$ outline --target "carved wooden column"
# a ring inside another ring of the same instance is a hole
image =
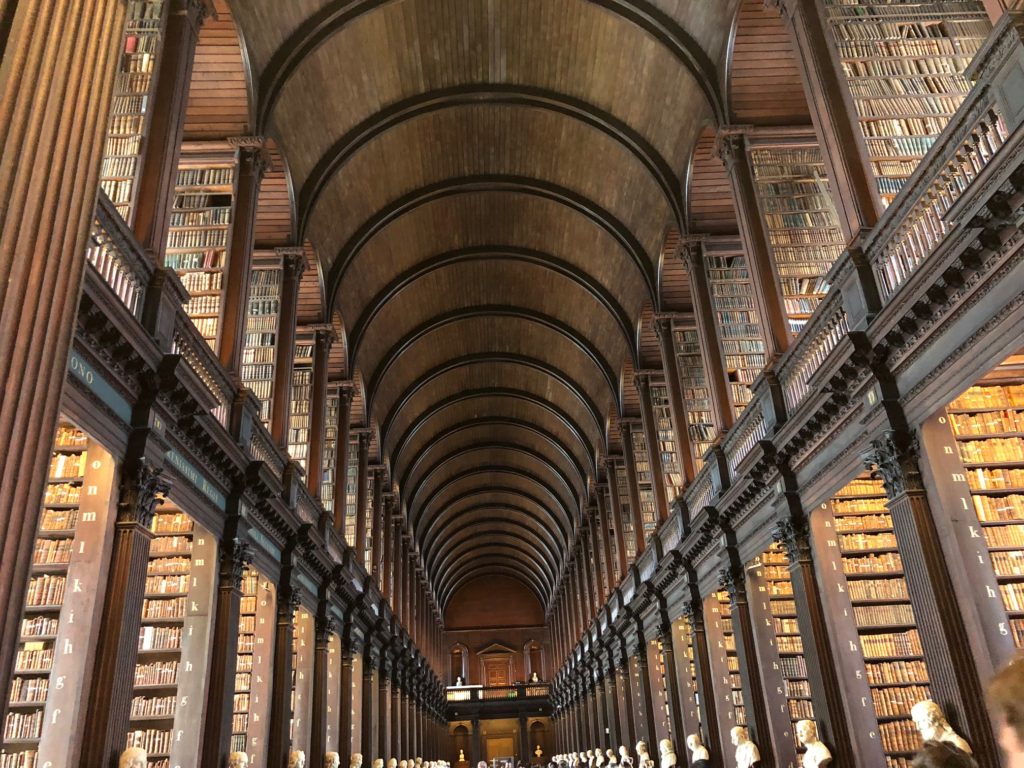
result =
[[[682,699],[679,680],[677,676],[671,623],[663,616],[663,622],[658,629],[658,639],[661,645],[661,651],[666,672],[664,677],[669,714],[669,727],[675,744],[685,745],[686,730],[684,725]]]
[[[737,218],[754,288],[755,301],[762,323],[769,360],[777,359],[788,347],[792,338],[778,277],[775,271],[769,237],[761,214],[753,171],[747,151],[746,140],[742,133],[721,131],[717,138],[716,149],[727,170],[732,189]]]
[[[664,473],[659,446],[657,426],[655,422],[651,397],[649,374],[641,373],[635,376],[634,381],[639,397],[643,431],[648,450],[648,455],[659,525],[668,519],[669,509],[667,495],[664,479]]]
[[[402,692],[402,664],[404,660],[400,658],[395,658],[390,694],[391,716],[391,742],[390,746],[392,754],[400,760],[406,745],[404,735],[405,718],[403,709]]]
[[[704,238],[692,237],[683,239],[680,250],[680,255],[689,275],[694,308],[694,316],[701,353],[701,358],[704,365],[710,394],[712,415],[719,434],[725,433],[735,420],[731,399],[731,389],[713,301],[711,288],[704,259]],[[673,363],[678,367],[673,348]]]
[[[128,729],[150,544],[154,536],[150,530],[158,496],[166,494],[170,486],[162,477],[162,470],[154,468],[145,458],[138,458],[123,469],[120,483],[116,528],[106,588],[106,596],[95,652],[96,657],[89,697],[81,756],[81,765],[105,766],[112,763],[124,748]]]
[[[635,687],[630,668],[628,656],[625,651],[624,642],[620,642],[620,646],[613,654],[613,662],[616,666],[616,674],[622,678],[620,688],[626,705],[625,709],[626,715],[621,724],[624,739],[631,751],[637,740],[637,733],[635,725],[635,706],[636,696]]]
[[[704,733],[704,742],[710,753],[713,768],[721,768],[725,763],[723,752],[724,747],[719,736],[717,709],[712,680],[712,672],[707,633],[704,620],[703,601],[700,595],[695,575],[691,571],[688,575],[689,598],[683,607],[685,616],[690,625],[694,655],[694,662],[697,680],[697,691],[701,704]]]
[[[328,614],[329,609],[326,598],[321,596],[315,620],[311,718],[310,723],[310,754],[308,758],[309,768],[322,768],[327,745],[326,740],[328,701],[328,687],[329,645],[331,636],[336,630],[336,620]]]
[[[37,524],[74,327],[85,260],[83,255],[96,200],[98,177],[125,14],[123,0],[24,0],[0,3],[0,375],[0,513],[0,605],[21,607],[28,582]],[[21,610],[6,610],[0,628],[0,686],[7,693],[20,632]]]
[[[653,324],[658,341],[666,382],[674,437],[676,442],[678,460],[682,469],[684,478],[684,486],[688,486],[694,479],[696,457],[690,439],[687,424],[687,418],[678,364],[676,359],[671,318],[663,317],[656,317]]]
[[[594,715],[595,733],[595,739],[593,743],[596,745],[605,743],[607,730],[607,708],[604,699],[604,689],[603,682],[600,678],[596,669],[591,672],[591,691],[590,696]]]
[[[906,431],[891,430],[872,442],[864,463],[876,468],[883,481],[908,591],[918,625],[927,630],[920,633],[933,698],[941,703],[949,720],[973,747],[975,759],[985,768],[996,768],[1000,763],[999,753],[984,705],[985,693],[971,650],[971,646],[941,543],[940,536],[922,481],[919,465],[920,452],[917,438]]]
[[[643,724],[643,728],[638,727],[636,736],[638,740],[644,740],[652,750],[656,748],[657,738],[655,729],[653,699],[646,645],[641,635],[637,642],[637,646],[633,651],[637,673],[634,692],[633,706]]]
[[[474,717],[471,721],[472,731],[472,752],[471,763],[478,762],[484,760],[482,745],[482,736],[480,728],[480,721],[478,717]]]
[[[393,602],[394,586],[394,533],[395,529],[394,520],[396,501],[394,494],[389,493],[384,495],[382,515],[383,545],[383,569],[380,581],[380,590],[385,599]]]
[[[848,243],[860,230],[876,226],[882,210],[876,182],[870,166],[865,142],[843,72],[830,43],[831,36],[820,0],[766,0],[765,5],[778,7],[786,23],[793,45],[801,64],[799,68],[803,79],[805,92],[829,178],[832,196],[843,232]]]
[[[291,398],[298,303],[298,293],[302,276],[306,267],[306,256],[302,247],[291,247],[275,249],[282,259],[282,281],[279,323],[271,409],[271,436],[282,449],[286,447]]]
[[[264,149],[264,137],[247,136],[228,138],[229,143],[237,148],[236,163],[237,171],[234,189],[234,198],[229,239],[229,248],[224,286],[222,326],[219,357],[225,368],[234,375],[240,373],[246,323],[258,201],[261,182],[270,165],[270,154]]]
[[[372,709],[367,707],[365,701],[355,702],[354,697],[354,671],[355,651],[350,634],[350,617],[346,616],[340,639],[340,669],[339,686],[340,698],[338,703],[339,709],[339,727],[338,750],[342,765],[348,765],[353,751],[353,708],[358,704],[362,709],[362,718],[373,717]],[[372,741],[361,747],[365,760],[372,763],[374,752]],[[365,699],[365,686],[362,693]]]
[[[289,727],[292,716],[291,700],[292,684],[292,647],[295,612],[299,605],[299,596],[292,586],[291,565],[285,565],[279,585],[273,658],[271,701],[268,730],[268,765],[286,765],[290,749]],[[290,562],[291,556],[289,552],[286,562]]]
[[[388,756],[381,743],[381,731],[386,729],[386,712],[382,711],[379,695],[382,676],[379,672],[380,658],[368,644],[363,657],[363,674],[361,698],[361,748],[364,755],[364,761],[372,756],[386,761]],[[350,753],[351,757],[351,742],[349,742]]]
[[[403,521],[398,513],[394,517],[394,572],[393,577],[394,585],[393,592],[390,596],[392,611],[400,623],[402,619],[402,608],[404,589],[404,573],[408,565],[406,561],[403,545],[403,531],[402,527]]]
[[[616,576],[615,581],[617,585],[626,576],[627,564],[624,530],[625,522],[619,491],[619,482],[618,475],[619,469],[615,460],[609,459],[605,461],[605,466],[608,477],[607,491],[610,498],[613,521],[613,526],[616,539],[616,550],[617,560],[615,564]]]
[[[154,90],[149,102],[151,109],[140,164],[138,192],[131,223],[140,244],[162,264],[167,240],[171,211],[170,203],[175,189],[187,104],[200,29],[209,11],[209,5],[201,0],[173,0],[169,5],[166,25],[157,59]]]
[[[383,485],[386,468],[382,465],[375,468],[371,504],[371,518],[372,522],[371,543],[371,575],[379,590],[383,593],[383,574],[382,529],[384,524],[383,517]]]
[[[357,490],[356,499],[356,518],[354,552],[360,567],[365,567],[367,535],[368,490],[367,482],[369,467],[369,450],[371,439],[371,434],[367,429],[358,434],[358,463],[356,479]]]
[[[329,326],[322,326],[315,331],[314,340],[310,413],[310,444],[306,475],[307,488],[315,498],[320,498],[323,491],[322,487],[326,423],[325,419],[328,390],[329,358],[330,350],[335,338],[335,331]]]
[[[622,741],[622,730],[618,704],[619,696],[617,676],[614,664],[609,663],[605,671],[604,681],[608,728],[609,728],[608,740],[614,750]]]
[[[350,431],[351,423],[351,408],[354,395],[354,385],[350,382],[343,382],[338,386],[339,408],[336,448],[336,471],[334,495],[334,529],[344,537],[346,506],[346,487],[348,472]]]
[[[751,612],[747,596],[745,572],[738,558],[733,541],[727,550],[728,565],[720,571],[720,585],[728,592],[731,603],[731,615],[745,708],[747,715],[747,725],[752,740],[758,744],[763,768],[773,768],[775,761],[773,745],[778,734],[772,732],[766,707],[764,690],[756,651]],[[732,532],[726,531],[726,537],[732,537]]]
[[[391,659],[382,656],[378,682],[378,709],[379,713],[378,752],[386,761],[391,757],[398,759],[398,754],[393,745],[392,736],[392,706],[391,687],[392,663]]]
[[[636,559],[646,550],[646,538],[644,534],[638,483],[636,475],[636,466],[631,432],[635,427],[631,421],[620,418],[619,422],[624,460],[623,469],[626,475],[631,505],[631,513],[635,545]]]
[[[230,749],[240,615],[241,585],[245,567],[251,562],[252,548],[241,539],[240,521],[236,515],[228,524],[219,548],[219,572],[210,660],[207,673],[208,681],[205,727],[203,736],[201,764],[203,768],[220,768]]]

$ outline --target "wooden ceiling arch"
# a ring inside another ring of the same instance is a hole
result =
[[[500,537],[486,539],[486,544],[482,545],[478,542],[466,542],[438,560],[434,567],[437,572],[447,574],[457,574],[461,565],[498,554],[512,557],[519,562],[520,567],[526,566],[542,585],[542,605],[553,592],[557,576],[552,572],[553,564],[544,561],[543,553],[525,544],[517,537]]]
[[[443,614],[447,609],[451,598],[464,583],[488,575],[506,575],[515,579],[528,588],[542,606],[550,599],[550,592],[539,586],[538,581],[527,569],[530,564],[517,559],[498,557],[480,562],[480,558],[464,563],[455,573],[451,574],[446,589],[442,583],[438,585],[438,602]]]
[[[451,517],[442,525],[437,526],[429,532],[424,542],[423,553],[425,566],[431,573],[437,557],[462,542],[485,535],[489,531],[498,531],[504,534],[516,534],[529,540],[547,563],[557,562],[560,556],[557,542],[551,538],[549,532],[529,517],[523,515],[517,519],[509,519],[508,514],[520,511],[514,505],[478,504],[466,507],[458,514]]]

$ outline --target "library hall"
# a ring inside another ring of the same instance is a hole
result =
[[[0,768],[1024,768],[1024,0],[0,0]]]

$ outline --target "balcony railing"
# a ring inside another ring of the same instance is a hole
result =
[[[502,701],[541,698],[547,698],[550,694],[550,686],[545,683],[525,685],[497,686],[487,687],[479,686],[457,687],[448,687],[446,697],[448,702]]]
[[[153,273],[153,266],[150,260],[143,255],[135,240],[105,194],[100,192],[96,212],[86,249],[87,261],[93,265],[99,274],[136,319],[141,319],[144,295]]]

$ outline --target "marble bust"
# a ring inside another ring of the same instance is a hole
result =
[[[606,757],[606,763],[610,766],[614,766],[618,765],[618,760],[614,751],[610,748],[605,751]]]
[[[292,750],[288,758],[287,768],[305,768],[306,760],[304,751],[300,750]]]
[[[229,754],[227,762],[227,768],[248,768],[249,762],[247,753],[240,751],[236,751]]]
[[[911,710],[911,715],[918,730],[925,741],[936,741],[948,743],[969,754],[973,754],[970,746],[962,737],[957,734],[947,720],[942,710],[936,702],[926,699],[915,704]]]
[[[593,765],[600,768],[604,765],[605,761],[605,757],[603,752],[600,748],[596,748],[598,749],[593,750]],[[589,750],[587,754],[590,754]]]
[[[686,740],[687,747],[691,753],[691,761],[693,768],[709,768],[710,764],[710,755],[708,750],[703,744],[700,734],[690,734]]]
[[[748,733],[746,728],[739,726],[731,728],[730,734],[732,743],[736,748],[736,764],[737,768],[753,768],[759,764],[761,759],[758,748],[749,738]]]
[[[148,758],[145,750],[138,747],[129,747],[123,751],[119,759],[118,768],[147,768],[148,764]]]
[[[648,747],[645,741],[640,741],[636,744],[637,760],[638,768],[653,768],[653,761],[650,756],[648,751]]]
[[[825,745],[818,737],[816,724],[812,721],[807,719],[797,722],[796,731],[801,744],[807,748],[801,759],[802,768],[824,768],[832,763],[832,754]]]
[[[620,745],[618,749],[619,757],[619,765],[629,768],[633,767],[633,761],[628,749],[625,745]]]
[[[674,746],[671,740],[667,739],[663,739],[659,742],[660,764],[660,768],[675,768],[678,761]]]
[[[371,768],[384,768],[384,760],[380,758],[375,758],[371,764]]]
[[[466,760],[464,752],[464,750],[460,749],[458,759],[459,762],[465,762]]]

